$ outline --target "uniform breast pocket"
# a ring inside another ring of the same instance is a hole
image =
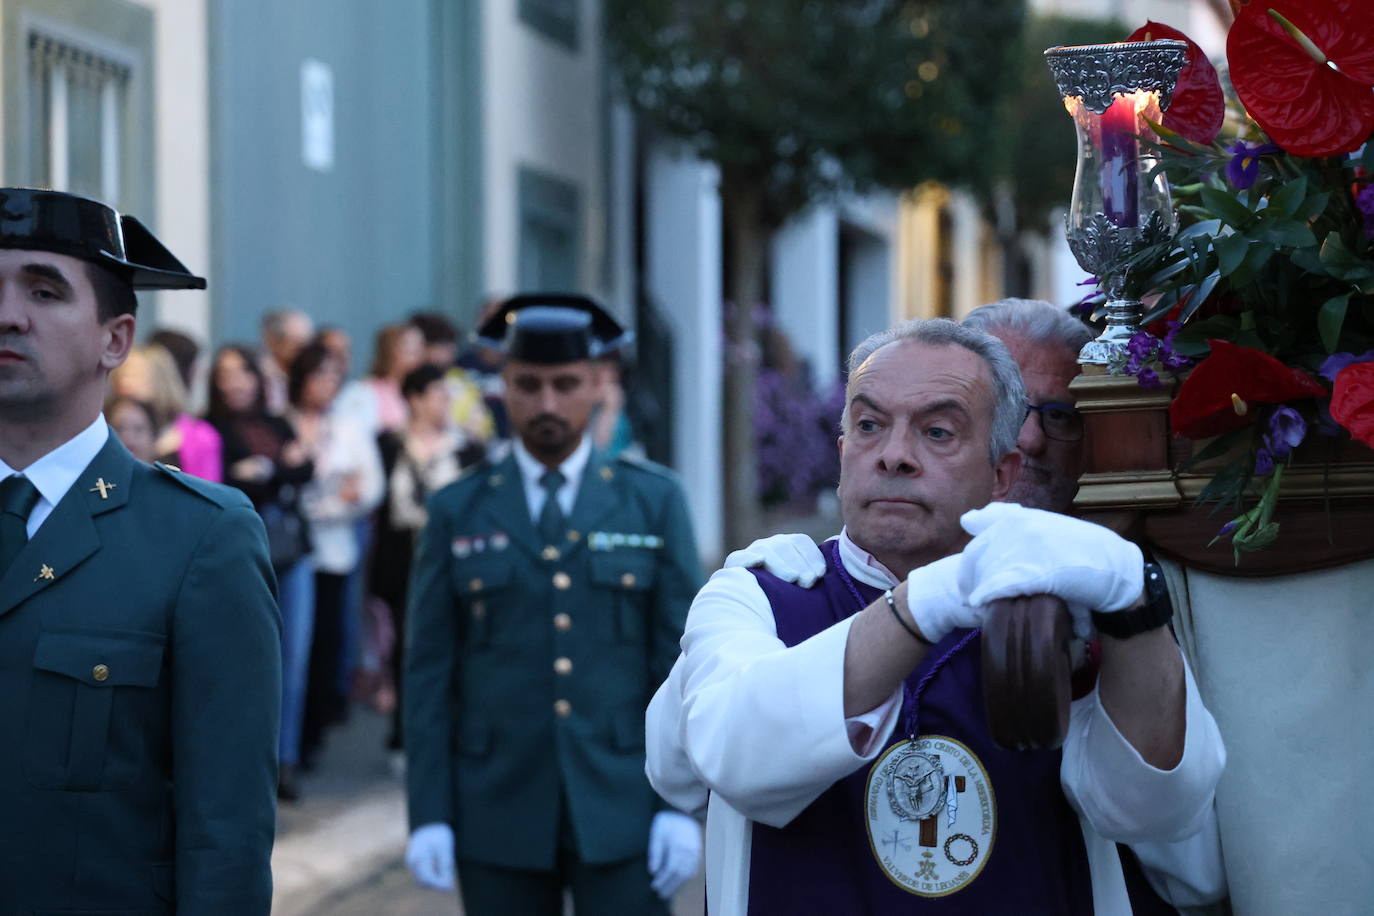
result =
[[[589,558],[590,562],[589,576],[593,586],[612,608],[609,618],[615,641],[638,644],[645,640],[648,626],[649,599],[654,583],[655,564],[653,556],[642,550],[627,549],[617,551],[592,553]]]
[[[165,640],[158,634],[94,632],[48,632],[41,634],[36,647],[27,703],[24,755],[25,776],[35,787],[73,791],[97,791],[117,788],[132,783],[145,765],[147,746],[166,730],[158,724],[158,694]]]
[[[474,647],[485,647],[491,644],[520,640],[520,633],[511,634],[507,625],[510,617],[511,587],[515,573],[513,563],[507,558],[486,557],[455,562],[452,567],[453,590],[460,598],[461,611],[467,619],[461,623],[465,641]]]

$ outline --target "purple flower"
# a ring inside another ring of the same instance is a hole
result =
[[[1168,330],[1165,337],[1160,342],[1158,356],[1164,368],[1170,370],[1177,370],[1191,365],[1193,360],[1188,357],[1176,352],[1173,347],[1173,342],[1183,323],[1178,320],[1172,320],[1167,323]]]
[[[1263,437],[1263,444],[1256,454],[1255,473],[1259,475],[1267,475],[1273,471],[1275,463],[1287,457],[1297,445],[1303,441],[1307,432],[1307,424],[1297,411],[1287,406],[1280,406],[1270,416],[1266,432]]]
[[[1141,368],[1137,374],[1138,383],[1141,388],[1154,389],[1161,387],[1161,382],[1156,371],[1148,367]]]
[[[1374,360],[1374,350],[1370,350],[1358,355],[1346,352],[1333,354],[1324,361],[1319,369],[1319,374],[1334,384],[1336,377],[1340,371],[1350,365]]]
[[[1241,190],[1251,187],[1259,176],[1259,157],[1279,152],[1280,148],[1273,143],[1253,144],[1239,139],[1227,149],[1232,155],[1225,168],[1226,177],[1232,186]]]
[[[1239,520],[1231,520],[1222,526],[1215,537],[1220,538],[1228,536],[1234,532],[1238,526]]]
[[[1364,215],[1363,231],[1366,237],[1374,238],[1374,184],[1366,184],[1355,197],[1356,208]]]
[[[1127,374],[1139,376],[1144,368],[1154,356],[1159,346],[1159,341],[1147,332],[1142,330],[1134,334],[1126,344],[1127,360],[1123,371]]]
[[[1297,411],[1287,406],[1279,406],[1270,417],[1267,431],[1264,437],[1265,446],[1277,460],[1284,458],[1304,440],[1307,430],[1307,424]]]

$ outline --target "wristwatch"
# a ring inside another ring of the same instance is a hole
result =
[[[1145,596],[1143,605],[1132,609],[1115,612],[1092,612],[1093,623],[1098,632],[1120,640],[1161,627],[1169,623],[1173,615],[1173,609],[1161,567],[1156,563],[1151,561],[1144,564],[1144,590]]]

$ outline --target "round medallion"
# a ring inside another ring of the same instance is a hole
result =
[[[883,873],[902,889],[921,897],[940,897],[955,893],[975,881],[990,854],[996,833],[996,804],[991,783],[984,766],[967,746],[954,739],[939,735],[898,742],[879,757],[870,770],[865,797],[865,813],[871,847]]]

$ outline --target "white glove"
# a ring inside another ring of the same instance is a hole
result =
[[[970,604],[979,605],[1001,598],[1038,594],[1054,594],[1068,603],[1107,613],[1132,606],[1143,594],[1143,557],[1139,548],[1103,526],[1059,514],[1008,503],[997,502],[962,515],[961,524],[974,538],[964,549],[959,574],[960,589]]]
[[[442,890],[456,890],[455,874],[454,837],[452,828],[446,823],[436,822],[416,828],[409,837],[404,860],[418,884]]]
[[[757,540],[745,548],[731,552],[725,559],[723,567],[762,567],[768,572],[784,581],[797,584],[804,588],[810,588],[826,572],[826,563],[823,553],[810,537],[799,534],[779,534]]]
[[[938,642],[954,629],[979,627],[982,623],[984,608],[964,603],[959,586],[960,554],[954,554],[910,571],[907,580],[907,604],[912,618],[921,634],[932,643]]]
[[[700,868],[702,845],[701,829],[696,820],[680,812],[665,810],[655,814],[651,824],[648,852],[648,864],[652,880],[652,889],[663,900],[669,900],[683,883],[694,876]]]

